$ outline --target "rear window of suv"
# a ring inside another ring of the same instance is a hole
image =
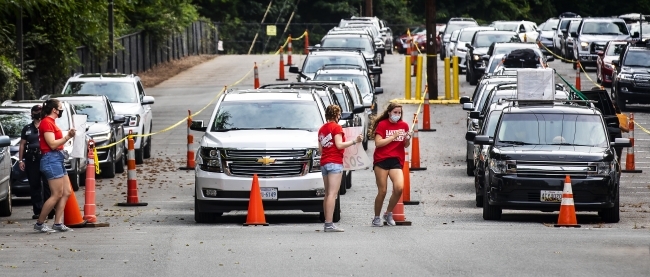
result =
[[[64,91],[63,94],[82,94],[105,95],[111,102],[120,103],[138,103],[138,94],[134,85],[132,82],[82,82],[76,81],[74,82],[69,82]]]
[[[342,56],[338,55],[326,56],[314,56],[312,55],[307,58],[304,64],[303,69],[303,73],[314,73],[326,65],[333,64],[339,64],[356,65],[366,68],[366,64],[365,60],[362,55],[356,56],[347,56],[349,55]]]
[[[469,21],[463,21],[462,23],[458,22],[453,22],[453,21],[446,27],[445,32],[445,34],[451,34],[452,32],[463,28],[470,27],[478,26],[479,25],[475,22]]]

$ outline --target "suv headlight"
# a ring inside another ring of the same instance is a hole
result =
[[[198,150],[199,154],[196,159],[196,164],[198,164],[201,170],[211,172],[217,172],[219,173],[223,172],[221,157],[221,153],[220,149],[211,147],[200,147]]]
[[[91,136],[95,142],[102,142],[110,139],[111,137],[111,132],[109,131],[105,132],[99,133],[94,134]]]
[[[580,45],[583,51],[584,51],[588,50],[589,43],[587,42],[581,42]]]
[[[310,150],[311,154],[310,153],[311,159],[311,163],[310,172],[320,172],[321,170],[320,165],[321,153],[320,153],[318,148],[316,148]]]
[[[631,74],[619,74],[620,78],[620,79],[625,80],[633,80],[633,75]]]
[[[516,161],[512,161],[500,160],[491,159],[489,165],[489,167],[494,173],[499,174],[512,174],[516,173]]]
[[[610,161],[611,162],[601,162],[595,163],[595,171],[590,171],[593,172],[591,175],[602,176],[606,176],[610,174],[614,169],[614,163]]]
[[[141,115],[126,115],[125,117],[125,121],[124,125],[130,127],[134,127],[139,126],[140,116]]]
[[[480,57],[479,55],[473,55],[473,60],[477,61],[481,58]]]

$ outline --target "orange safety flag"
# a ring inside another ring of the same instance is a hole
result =
[[[627,115],[621,113],[617,113],[617,115],[619,122],[619,128],[620,128],[622,132],[629,132],[629,125],[628,116],[625,116]]]

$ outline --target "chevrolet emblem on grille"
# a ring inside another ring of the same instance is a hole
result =
[[[262,163],[264,165],[268,165],[273,163],[277,160],[273,158],[270,158],[270,156],[266,156],[258,159],[257,158],[257,162]]]

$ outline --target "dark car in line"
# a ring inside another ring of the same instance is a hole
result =
[[[487,54],[489,49],[494,43],[505,42],[521,42],[518,33],[511,31],[506,31],[486,30],[484,31],[478,31],[475,33],[471,43],[467,43],[466,46],[468,50],[465,58],[466,64],[466,80],[472,85],[476,85],[479,79],[484,75],[488,58],[483,60],[483,56]]]

